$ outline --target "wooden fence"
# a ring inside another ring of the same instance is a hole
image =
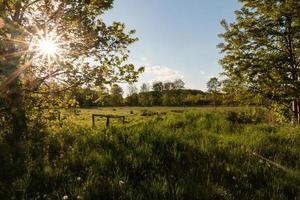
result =
[[[99,114],[92,114],[92,123],[94,128],[95,126],[95,118],[97,117],[102,118],[106,118],[106,127],[109,127],[110,123],[110,118],[114,118],[121,119],[123,124],[125,124],[125,116],[108,115]]]

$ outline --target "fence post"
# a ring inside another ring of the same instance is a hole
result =
[[[110,119],[109,115],[108,117],[107,115],[106,127],[109,127]]]
[[[96,115],[92,114],[92,122],[94,128],[95,126],[95,116]]]

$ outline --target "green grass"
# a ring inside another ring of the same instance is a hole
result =
[[[42,131],[35,133],[30,140],[23,144],[26,163],[20,172],[19,168],[10,165],[10,151],[4,142],[0,142],[0,150],[7,152],[1,159],[5,164],[0,166],[0,199],[8,199],[16,195],[16,190],[23,191],[24,199],[58,199],[62,199],[65,195],[70,199],[127,199],[281,199],[300,199],[300,127],[284,124],[278,125],[269,122],[269,115],[264,109],[246,108],[122,108],[82,109],[79,115],[70,115],[61,123],[55,123]],[[125,115],[128,123],[124,126],[116,121],[110,128],[106,129],[100,121],[97,127],[91,128],[91,113]],[[146,110],[152,116],[141,116]]]
[[[116,115],[125,116],[126,120],[126,125],[129,126],[143,122],[154,116],[159,116],[161,117],[167,114],[170,115],[178,115],[184,112],[189,111],[210,112],[221,111],[219,110],[225,111],[229,111],[233,109],[236,111],[241,111],[245,109],[252,109],[250,108],[244,108],[220,107],[216,108],[212,107],[99,107],[101,108],[85,109],[79,109],[68,111],[69,112],[63,111],[62,113],[62,117],[79,125],[88,126],[92,126],[92,114]],[[101,118],[97,118],[96,121],[97,127],[105,127],[105,120],[107,119]],[[122,124],[120,120],[116,119],[112,119],[110,123],[114,126],[118,126]],[[143,116],[141,115],[146,112],[151,114],[148,116]]]

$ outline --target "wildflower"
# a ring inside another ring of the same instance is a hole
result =
[[[76,181],[77,179],[77,181],[81,181],[81,177],[77,177]]]
[[[126,183],[124,181],[120,180],[119,183],[120,186],[124,185]]]
[[[62,199],[64,200],[67,200],[68,198],[68,196],[66,195],[65,196],[64,195]]]

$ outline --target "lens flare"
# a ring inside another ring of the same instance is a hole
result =
[[[43,63],[47,62],[48,64],[57,63],[59,62],[60,58],[63,58],[64,52],[64,46],[66,46],[61,37],[54,32],[47,32],[47,34],[42,32],[41,32],[34,37],[33,37],[31,42],[30,44],[29,51],[34,52],[34,58],[33,62],[36,63]]]
[[[38,46],[40,47],[38,49],[41,54],[49,56],[54,56],[58,53],[59,49],[58,51],[58,46],[56,42],[55,41],[48,38],[42,38],[39,42]]]

